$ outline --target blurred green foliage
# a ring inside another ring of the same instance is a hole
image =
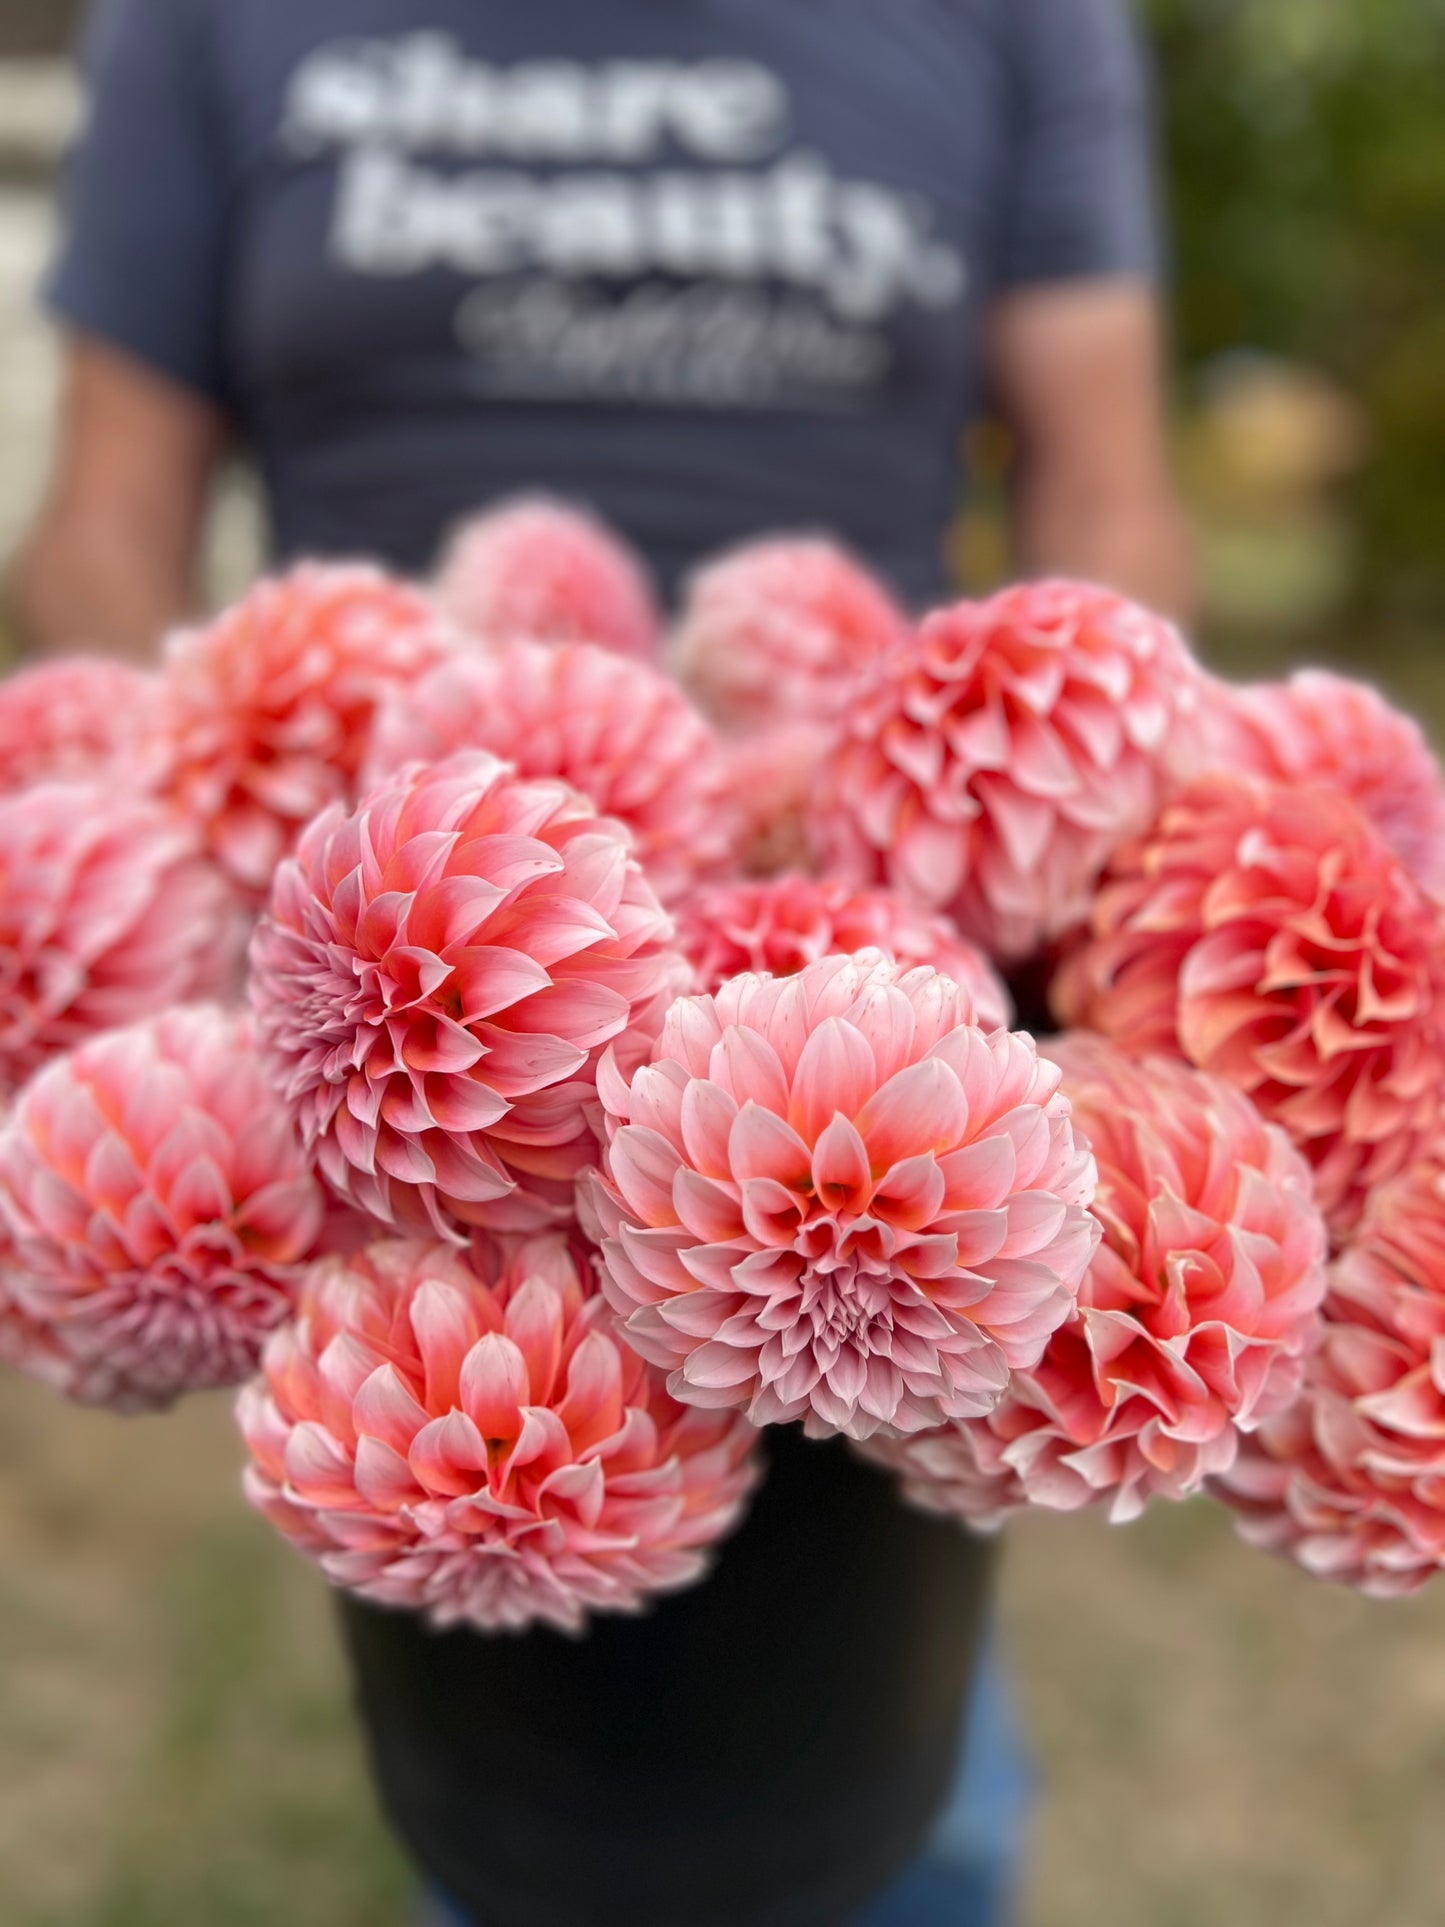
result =
[[[1294,358],[1328,374],[1363,405],[1368,438],[1362,463],[1343,487],[1356,539],[1346,605],[1352,617],[1416,628],[1445,621],[1445,33],[1445,0],[1141,0],[1163,80],[1177,263],[1179,336],[1186,369],[1197,371],[1221,352],[1247,347]]]

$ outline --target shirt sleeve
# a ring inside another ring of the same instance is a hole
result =
[[[225,400],[224,291],[228,225],[223,160],[200,0],[97,0],[83,55],[88,98],[86,121],[66,171],[64,239],[46,288],[49,306],[62,321],[132,354],[158,372],[217,401]]]
[[[1101,276],[1156,276],[1160,263],[1160,226],[1155,187],[1156,153],[1152,91],[1145,56],[1124,0],[1005,0],[1012,29],[1014,133],[999,250],[999,279],[1004,286]]]

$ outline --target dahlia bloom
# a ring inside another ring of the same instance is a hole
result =
[[[82,1398],[129,1408],[164,1405],[185,1392],[235,1383],[253,1370],[264,1338],[291,1310],[303,1267],[323,1222],[323,1202],[284,1110],[263,1082],[247,1019],[194,1005],[94,1039],[42,1070],[21,1093],[0,1135],[0,1209],[9,1243],[4,1269],[6,1290],[31,1328],[14,1347],[14,1362]]]
[[[650,1064],[630,1076],[608,1056],[597,1085],[609,1119],[603,1171],[583,1186],[584,1219],[603,1249],[603,1287],[636,1350],[671,1371],[670,1390],[692,1405],[742,1408],[757,1425],[804,1418],[812,1434],[909,1432],[992,1409],[1012,1369],[1036,1364],[1048,1336],[1067,1317],[1099,1231],[1086,1209],[1094,1184],[1093,1160],[1074,1137],[1056,1069],[1040,1060],[1029,1037],[975,1026],[966,992],[932,969],[907,970],[869,952],[812,963],[792,978],[745,975],[670,1009]]]
[[[973,1020],[987,1030],[1008,1026],[1012,1015],[1009,994],[983,953],[962,939],[947,918],[922,912],[885,890],[855,891],[837,880],[787,875],[767,881],[714,884],[695,891],[678,910],[678,943],[693,966],[701,989],[715,992],[726,979],[748,972],[788,976],[828,955],[876,949],[907,969],[924,964],[953,979],[971,999]]]
[[[776,723],[832,721],[841,715],[860,677],[905,639],[908,621],[887,590],[848,553],[826,539],[793,537],[751,542],[707,564],[692,579],[671,651],[676,672],[707,714],[727,730],[748,731]]]
[[[546,642],[585,642],[643,661],[654,661],[660,652],[661,622],[647,574],[639,559],[618,537],[585,511],[544,498],[522,498],[481,514],[463,526],[451,544],[438,578],[438,598],[460,627],[486,643],[521,637]]]
[[[158,780],[158,722],[162,691],[159,678],[114,660],[78,656],[36,664],[0,680],[0,793],[11,794],[47,781],[95,779],[103,774],[141,790]]]
[[[0,1098],[17,1087],[47,1060],[99,1031],[136,1020],[179,1001],[220,993],[228,987],[237,962],[241,934],[236,903],[222,875],[204,858],[193,830],[160,802],[109,785],[54,782],[0,799]]]
[[[1263,1114],[1285,1128],[1313,1165],[1317,1195],[1335,1230],[1348,1229],[1369,1191],[1411,1161],[1435,1127],[1445,1075],[1445,927],[1403,866],[1348,800],[1330,791],[1295,789],[1220,775],[1190,786],[1166,807],[1154,829],[1118,853],[1094,905],[1090,931],[1054,981],[1053,1006],[1064,1023],[1099,1030],[1128,1049],[1169,1051],[1247,1091]]]
[[[367,566],[302,564],[280,578],[261,582],[239,604],[207,626],[172,636],[166,647],[167,723],[171,744],[167,793],[202,829],[214,854],[239,887],[259,898],[303,826],[330,802],[352,800],[378,706],[390,690],[408,684],[447,655],[452,639],[433,604],[419,591]]]
[[[564,784],[523,781],[497,759],[480,751],[460,753],[433,767],[409,766],[375,788],[350,817],[338,806],[314,821],[278,874],[271,905],[253,940],[251,989],[268,1065],[327,1181],[342,1198],[386,1223],[425,1222],[448,1237],[457,1223],[515,1225],[570,1212],[573,1178],[594,1156],[595,1066],[603,1048],[614,1041],[641,1057],[665,1005],[686,981],[686,967],[669,945],[672,926],[630,854],[626,835]]]
[[[1347,1582],[1374,1596],[1392,1596],[1413,1591],[1445,1566],[1445,1166],[1439,1149],[1372,1194],[1357,1236],[1332,1267],[1322,1345],[1309,1362],[1305,1395],[1261,1428],[1215,1491],[1239,1516],[1240,1533],[1253,1544],[1287,1554],[1316,1576]]]
[[[1076,1036],[1046,1045],[1099,1167],[1093,1208],[1104,1235],[1081,1286],[1076,1314],[1050,1340],[1039,1366],[1015,1376],[993,1414],[935,1437],[884,1445],[877,1455],[902,1473],[914,1502],[990,1525],[1025,1503],[1066,1510],[1103,1502],[1117,1522],[1137,1518],[1150,1498],[1184,1499],[1234,1462],[1240,1435],[1287,1407],[1299,1390],[1305,1353],[1317,1337],[1328,1240],[1305,1163],[1279,1128],[1265,1124],[1247,1098],[1230,1086],[1166,1059],[1133,1064],[1098,1037]]]
[[[829,867],[859,882],[885,881],[928,907],[949,911],[966,934],[999,958],[1023,959],[1084,920],[1100,873],[1119,843],[1147,828],[1160,806],[1174,735],[1195,708],[1199,672],[1178,633],[1166,622],[1104,590],[1063,581],[1012,588],[984,603],[962,603],[926,618],[912,644],[889,658],[849,709],[838,744],[824,766],[814,818],[814,835]]]
[[[1353,800],[1432,898],[1445,896],[1445,774],[1415,720],[1396,709],[1370,685],[1317,669],[1308,669],[1281,683],[1243,686],[1207,679],[1202,707],[1203,733],[1214,768],[1256,775],[1290,784],[1335,789]]]
[[[411,761],[434,762],[461,748],[485,749],[508,759],[524,778],[558,778],[574,786],[632,833],[638,858],[658,893],[668,899],[728,856],[732,830],[724,809],[724,771],[717,737],[676,685],[650,666],[587,644],[548,645],[524,640],[501,645],[494,654],[461,656],[438,667],[390,703],[378,723],[369,769],[378,776]]]
[[[834,741],[837,726],[807,722],[773,724],[744,734],[722,737],[724,785],[733,827],[735,864],[744,875],[760,877],[809,868],[813,856],[807,820],[820,768]]]
[[[602,1299],[585,1294],[565,1239],[545,1237],[516,1244],[505,1262],[479,1272],[449,1247],[394,1240],[316,1267],[304,1288],[299,1316],[267,1348],[262,1377],[241,1393],[238,1416],[253,1458],[245,1480],[251,1501],[337,1585],[384,1604],[424,1613],[434,1625],[516,1631],[540,1622],[580,1632],[590,1611],[636,1612],[650,1596],[688,1586],[704,1575],[708,1551],[736,1525],[756,1475],[755,1434],[735,1415],[697,1413],[673,1402],[657,1374],[615,1337]]]

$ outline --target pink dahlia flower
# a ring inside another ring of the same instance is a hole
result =
[[[784,871],[809,869],[813,855],[807,819],[822,764],[834,741],[836,725],[792,721],[722,738],[726,793],[732,815],[735,865],[747,876],[768,877]]]
[[[264,1338],[291,1310],[302,1267],[322,1227],[323,1201],[284,1110],[263,1081],[248,1020],[196,1005],[94,1039],[44,1069],[22,1092],[0,1136],[0,1207],[10,1244],[5,1284],[34,1330],[34,1345],[21,1347],[17,1363],[52,1379],[57,1358],[77,1376],[68,1388],[86,1399],[129,1407],[163,1405],[182,1393],[235,1383],[253,1370]]]
[[[1445,895],[1445,774],[1415,720],[1396,709],[1369,685],[1319,669],[1301,671],[1283,683],[1241,686],[1208,679],[1202,708],[1203,735],[1215,769],[1257,775],[1291,784],[1335,789],[1350,798],[1373,824],[1432,898]]]
[[[886,881],[928,907],[950,911],[963,931],[999,958],[1024,959],[1084,920],[1100,873],[1118,844],[1146,829],[1158,810],[1174,733],[1195,706],[1199,672],[1177,632],[1166,622],[1104,590],[1063,582],[1022,585],[981,604],[963,603],[925,619],[915,641],[888,661],[850,709],[838,744],[824,768],[814,820],[816,839],[830,866],[858,881]]]
[[[336,807],[312,824],[278,875],[271,906],[253,942],[252,994],[272,1075],[296,1113],[306,1143],[338,1195],[384,1222],[420,1221],[449,1236],[455,1223],[526,1224],[557,1209],[569,1216],[574,1175],[594,1158],[595,1065],[604,1047],[617,1040],[640,1058],[687,969],[670,945],[671,924],[629,853],[626,835],[564,784],[522,781],[494,757],[478,751],[402,770],[370,793],[353,816]]]
[[[904,1433],[992,1409],[1013,1369],[1036,1363],[1049,1334],[1067,1317],[1098,1232],[1085,1207],[1093,1191],[1093,1161],[1073,1136],[1056,1069],[1038,1059],[1030,1038],[975,1026],[967,993],[932,969],[905,970],[867,952],[815,962],[791,978],[745,975],[670,1009],[650,1064],[629,1078],[614,1060],[604,1059],[598,1087],[609,1117],[604,1173],[584,1186],[583,1207],[604,1251],[604,1289],[636,1349],[670,1371],[673,1394],[699,1406],[743,1408],[756,1424],[806,1419],[810,1432],[867,1437],[882,1426]]]
[[[485,749],[507,758],[524,778],[559,778],[583,792],[604,813],[632,831],[637,855],[655,888],[667,899],[726,859],[732,832],[724,807],[725,776],[718,739],[676,685],[648,665],[584,643],[552,646],[525,640],[502,645],[494,654],[463,656],[443,664],[394,699],[378,723],[371,768],[378,775],[412,761],[434,762],[461,748]]]
[[[788,976],[829,955],[875,949],[906,968],[926,965],[953,979],[969,996],[973,1020],[986,1029],[1006,1027],[1013,1016],[1008,992],[981,951],[961,938],[947,918],[920,911],[886,890],[855,891],[837,880],[786,875],[768,881],[714,884],[697,890],[679,910],[679,942],[704,991],[717,991],[726,979],[748,972]]]
[[[1357,1236],[1332,1267],[1323,1342],[1309,1362],[1304,1396],[1260,1429],[1215,1492],[1239,1514],[1240,1530],[1252,1543],[1290,1555],[1310,1572],[1386,1597],[1413,1591],[1445,1566],[1445,1169],[1439,1150],[1373,1193]]]
[[[444,1246],[395,1240],[317,1267],[305,1287],[298,1319],[270,1342],[261,1378],[240,1395],[239,1418],[253,1458],[246,1480],[250,1499],[292,1542],[317,1559],[333,1583],[385,1604],[423,1613],[438,1627],[466,1624],[484,1631],[520,1630],[539,1622],[580,1632],[590,1611],[635,1612],[653,1595],[691,1585],[705,1573],[708,1551],[736,1525],[756,1475],[755,1436],[737,1416],[697,1413],[672,1401],[659,1375],[615,1338],[603,1300],[585,1294],[564,1239],[540,1238],[517,1245],[506,1264],[479,1276],[463,1256]]]
[[[661,622],[647,574],[638,557],[612,532],[585,511],[545,498],[521,498],[477,516],[459,531],[444,561],[437,586],[441,602],[462,629],[488,643],[520,637],[546,642],[585,642],[644,661],[654,661],[660,652]]]
[[[164,805],[109,784],[44,783],[0,800],[0,1097],[14,1089],[48,1059],[102,1030],[139,1019],[178,1001],[220,993],[229,987],[237,964],[241,933],[236,902],[222,875],[202,855],[195,832]]]
[[[46,781],[108,778],[141,790],[153,786],[159,777],[159,718],[162,690],[159,678],[117,661],[79,656],[36,664],[0,681],[0,793],[14,793]]]
[[[840,716],[859,680],[907,636],[907,620],[887,590],[845,551],[823,538],[776,538],[749,543],[704,566],[693,578],[671,650],[676,671],[706,712],[727,730],[747,731],[788,722],[829,722]]]
[[[211,849],[238,885],[258,898],[305,824],[332,801],[352,801],[378,707],[390,690],[408,684],[447,655],[452,640],[435,607],[423,593],[368,566],[302,564],[283,577],[261,582],[238,605],[207,626],[171,637],[166,650],[169,731],[172,741],[168,794],[203,829]]]
[[[1132,1064],[1101,1039],[1078,1035],[1046,1046],[1099,1167],[1093,1208],[1104,1235],[1081,1286],[1076,1314],[1050,1340],[1040,1365],[1015,1377],[992,1415],[958,1428],[967,1438],[931,1437],[883,1447],[879,1455],[902,1472],[914,1501],[988,1525],[1026,1503],[1066,1510],[1102,1501],[1117,1522],[1137,1517],[1151,1498],[1184,1499],[1234,1462],[1240,1436],[1285,1408],[1299,1391],[1305,1353],[1317,1337],[1328,1241],[1305,1162],[1235,1088],[1165,1059]]]
[[[1284,1127],[1314,1166],[1317,1195],[1335,1230],[1349,1227],[1369,1190],[1411,1161],[1435,1127],[1445,1073],[1445,925],[1395,856],[1349,801],[1331,791],[1290,789],[1246,778],[1214,777],[1181,791],[1148,834],[1119,852],[1094,905],[1091,929],[1054,983],[1054,1009],[1067,1024],[1100,1030],[1129,1050],[1167,1050],[1247,1091],[1264,1115]]]

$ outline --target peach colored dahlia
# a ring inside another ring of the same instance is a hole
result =
[[[1199,672],[1178,633],[1160,618],[1104,590],[1067,582],[1048,582],[1012,588],[984,603],[961,603],[926,618],[912,644],[887,660],[847,713],[839,742],[824,766],[814,818],[816,840],[830,867],[860,882],[885,881],[928,907],[949,911],[964,933],[1001,959],[1022,960],[1084,920],[1100,873],[1118,844],[1148,827],[1158,809],[1174,734],[1195,707]]]
[[[76,1377],[67,1388],[88,1400],[128,1407],[164,1405],[182,1393],[235,1383],[253,1370],[264,1337],[290,1312],[302,1268],[323,1223],[323,1193],[310,1175],[288,1117],[262,1079],[248,1019],[194,1005],[94,1039],[42,1070],[21,1093],[0,1135],[0,1209],[9,1239],[5,1288],[34,1329],[34,1344],[20,1347],[16,1363],[53,1381],[57,1359]]]
[[[783,537],[751,542],[706,564],[692,579],[672,647],[673,666],[706,713],[727,730],[747,731],[785,722],[830,722],[841,715],[860,678],[906,638],[908,621],[885,587],[847,552],[823,538]]]
[[[1064,1074],[1064,1088],[1098,1163],[1098,1187],[1092,1208],[1104,1235],[1079,1291],[1078,1310],[1050,1340],[1039,1366],[1014,1376],[1005,1397],[989,1417],[954,1429],[967,1438],[932,1437],[883,1446],[877,1455],[900,1471],[915,1502],[989,1525],[1024,1503],[1066,1510],[1106,1502],[1116,1522],[1135,1518],[1152,1497],[1181,1500],[1234,1462],[1240,1435],[1286,1407],[1299,1391],[1305,1353],[1316,1339],[1328,1238],[1305,1163],[1279,1128],[1265,1124],[1249,1100],[1231,1086],[1163,1058],[1133,1064],[1101,1039],[1078,1034],[1044,1046]]]
[[[592,1611],[636,1612],[650,1596],[690,1585],[705,1574],[708,1551],[736,1525],[756,1474],[755,1435],[735,1414],[702,1414],[675,1403],[656,1373],[616,1338],[603,1300],[585,1294],[565,1240],[548,1236],[516,1245],[506,1263],[483,1272],[447,1246],[383,1241],[349,1261],[330,1259],[312,1271],[296,1322],[279,1332],[266,1350],[263,1375],[240,1395],[239,1417],[252,1457],[246,1484],[253,1503],[339,1585],[384,1604],[425,1613],[437,1627],[466,1624],[484,1631],[520,1630],[540,1621],[579,1632]]]
[[[77,656],[35,664],[0,681],[0,793],[14,793],[44,781],[97,779],[101,775],[139,789],[152,787],[159,778],[158,725],[162,688],[159,678],[123,663],[98,657]]]
[[[805,1419],[811,1433],[909,1432],[992,1409],[1014,1369],[1037,1363],[1047,1337],[1067,1316],[1099,1231],[1086,1209],[1094,1184],[1093,1160],[1074,1137],[1056,1069],[1038,1058],[1030,1038],[975,1026],[967,993],[935,970],[903,968],[869,952],[812,963],[791,978],[745,975],[670,1009],[650,1064],[631,1075],[606,1057],[597,1084],[609,1118],[603,1173],[582,1188],[586,1220],[603,1247],[604,1290],[641,1355],[670,1369],[673,1394],[695,1405],[742,1408],[758,1424]]]
[[[438,595],[446,610],[468,634],[489,643],[520,637],[546,642],[585,642],[644,661],[654,661],[660,652],[661,622],[646,569],[631,549],[593,516],[568,504],[538,496],[505,503],[465,523],[452,542],[439,574]]]
[[[165,662],[171,756],[167,793],[202,828],[215,855],[239,886],[257,897],[268,888],[277,865],[308,821],[333,801],[352,801],[377,709],[390,690],[409,683],[448,654],[452,638],[434,605],[419,591],[368,566],[308,563],[258,585],[238,604],[209,625],[171,637]]]
[[[1293,789],[1252,779],[1217,776],[1190,786],[1166,807],[1154,829],[1119,852],[1094,903],[1090,931],[1054,981],[1054,1007],[1065,1023],[1098,1030],[1131,1050],[1167,1050],[1247,1091],[1264,1115],[1284,1127],[1313,1165],[1317,1196],[1336,1231],[1350,1226],[1370,1189],[1411,1161],[1435,1127],[1445,1071],[1445,925],[1398,860],[1350,801],[1330,791]]]
[[[699,875],[718,868],[728,855],[732,831],[724,803],[725,771],[717,738],[676,685],[648,665],[587,644],[548,645],[524,640],[501,645],[494,654],[462,656],[441,665],[391,702],[378,723],[370,769],[378,775],[411,761],[436,761],[461,748],[482,748],[509,759],[524,778],[556,778],[571,784],[634,834],[637,856],[658,893],[670,899]]]
[[[102,1030],[138,1019],[177,1002],[227,989],[236,966],[241,934],[235,899],[220,872],[202,855],[195,831],[161,803],[110,785],[52,782],[0,798],[0,1097],[13,1090],[48,1059]]]
[[[1445,1164],[1439,1149],[1373,1193],[1358,1233],[1332,1268],[1322,1344],[1309,1362],[1305,1394],[1260,1429],[1215,1491],[1238,1513],[1241,1533],[1254,1544],[1289,1555],[1317,1576],[1344,1581],[1380,1597],[1412,1592],[1445,1565]]]
[[[670,944],[671,924],[629,852],[626,834],[565,784],[522,780],[496,758],[474,750],[431,767],[412,765],[385,779],[349,817],[338,805],[313,822],[278,875],[272,903],[253,940],[252,994],[269,1066],[327,1180],[341,1197],[386,1223],[421,1221],[450,1236],[456,1223],[525,1223],[571,1208],[572,1179],[594,1157],[595,1067],[603,1047],[618,1040],[639,1058],[687,971]]]
[[[947,918],[922,912],[886,890],[854,890],[838,880],[786,875],[768,881],[713,884],[696,890],[679,908],[678,940],[704,991],[716,991],[726,979],[749,971],[787,976],[828,955],[876,949],[904,967],[927,965],[953,979],[971,999],[973,1020],[988,1030],[1009,1025],[1012,1013],[1008,992],[981,951],[961,938]]]

